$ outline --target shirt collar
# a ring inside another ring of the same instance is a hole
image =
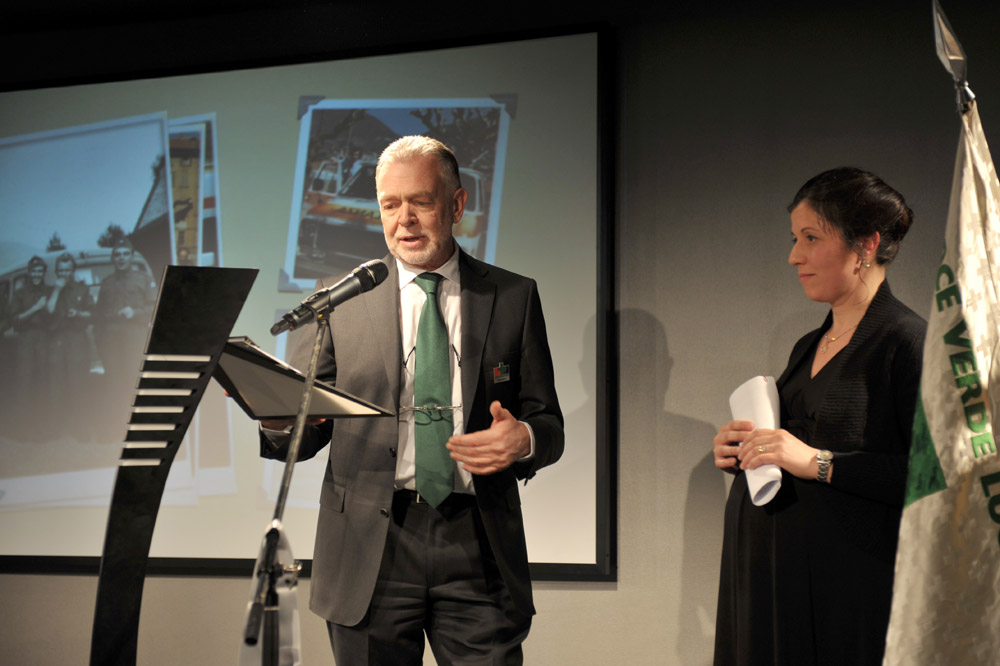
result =
[[[398,271],[399,281],[399,289],[402,290],[419,275],[428,272],[433,272],[441,275],[445,278],[454,282],[460,285],[459,270],[459,250],[456,242],[454,252],[449,259],[440,267],[433,271],[426,271],[422,269],[410,267],[397,258],[395,258]]]

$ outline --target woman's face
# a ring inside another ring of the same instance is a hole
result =
[[[830,225],[822,222],[807,200],[798,204],[791,214],[792,249],[788,261],[797,271],[799,279],[807,296],[812,300],[835,305],[852,301],[852,297],[863,285],[858,274],[861,259],[858,253],[849,248],[839,233]]]

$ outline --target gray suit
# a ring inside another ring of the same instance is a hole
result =
[[[516,417],[532,426],[536,444],[534,457],[495,474],[474,477],[475,492],[486,536],[514,609],[527,617],[534,613],[517,479],[529,479],[541,468],[558,460],[564,447],[563,421],[555,392],[553,370],[536,282],[461,254],[462,378],[465,432],[484,430],[492,423],[488,405],[496,399]],[[322,489],[312,575],[311,610],[335,624],[352,626],[363,620],[373,595],[386,541],[394,490],[398,423],[394,418],[350,418],[308,427],[303,439],[301,459],[312,457],[333,439]],[[395,259],[385,257],[390,272],[384,283],[338,307],[333,313],[317,376],[365,400],[392,410],[398,409],[402,364],[398,280]],[[307,327],[291,362],[305,368],[316,331]],[[261,455],[282,460],[288,444],[276,448],[266,437],[261,437]],[[509,367],[509,381],[496,382],[493,372],[502,364]],[[319,284],[321,288],[333,283],[326,279]]]

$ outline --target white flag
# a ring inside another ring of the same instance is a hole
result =
[[[884,666],[946,665],[951,666],[994,666],[1000,662],[1000,456],[996,450],[1000,423],[1000,300],[1000,187],[974,102],[962,117],[963,127],[954,173],[943,260],[937,272],[924,355],[920,402],[917,406],[910,457],[906,501],[901,524],[891,613]]]

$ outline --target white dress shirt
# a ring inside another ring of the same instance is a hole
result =
[[[453,418],[453,434],[458,435],[464,434],[464,420],[462,408],[461,353],[462,322],[461,317],[461,287],[457,249],[448,261],[434,272],[443,277],[438,286],[438,301],[447,331],[450,347],[451,405],[457,408],[450,411]],[[399,279],[400,317],[403,362],[402,367],[400,407],[413,407],[415,355],[418,323],[427,295],[413,280],[426,271],[410,267],[396,259]],[[396,488],[415,489],[415,441],[413,412],[401,408],[399,416],[399,436],[396,469]],[[474,493],[471,474],[456,464],[454,481],[456,492]]]

